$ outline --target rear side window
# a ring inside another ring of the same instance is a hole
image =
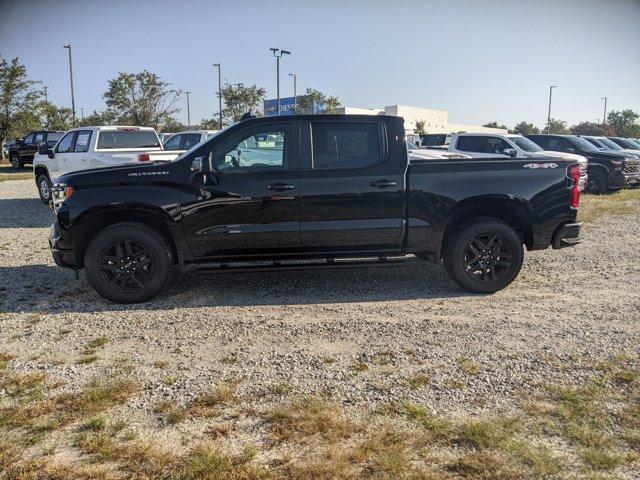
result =
[[[336,123],[324,122],[312,124],[313,168],[318,169],[361,168],[370,166],[380,162],[383,158],[380,139],[380,129],[378,123]]]
[[[62,153],[70,152],[72,149],[73,141],[76,131],[67,134],[61,139],[57,146],[56,151]]]
[[[35,135],[35,137],[34,142],[37,143],[43,142],[44,140],[45,134],[44,132],[40,132]]]
[[[197,134],[186,134],[185,136],[183,148],[184,149],[188,150],[189,149],[193,146],[197,144],[201,141],[201,136],[198,132]]]
[[[78,131],[75,143],[74,152],[87,152],[89,148],[89,144],[92,132],[89,130],[85,130],[83,131]]]
[[[113,131],[103,131],[98,133],[97,149],[104,149],[149,148],[160,147],[159,139],[154,131],[128,130],[117,130]]]
[[[184,135],[174,135],[169,140],[168,139],[164,145],[164,149],[167,150],[180,150],[181,141],[183,136]]]
[[[565,151],[568,149],[573,148],[572,144],[567,140],[563,138],[559,137],[550,137],[549,140],[549,145],[548,149],[551,151]]]

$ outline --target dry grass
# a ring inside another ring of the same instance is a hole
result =
[[[0,167],[0,181],[15,180],[35,180],[34,174],[32,170],[28,168],[23,169],[19,170],[15,170],[10,164],[2,164]]]
[[[166,420],[165,427],[190,419],[240,412],[271,439],[257,448],[246,444],[246,431],[234,419],[215,420],[204,432],[221,443],[205,442],[183,453],[162,449],[153,438],[141,442],[123,420],[109,419],[109,408],[126,402],[139,388],[133,381],[121,378],[97,382],[76,393],[59,394],[45,376],[12,372],[10,368],[11,355],[0,356],[6,366],[0,373],[1,386],[8,392],[0,406],[0,479],[105,479],[139,478],[248,480],[357,479],[469,479],[506,480],[526,478],[626,478],[640,467],[640,401],[639,362],[636,356],[617,356],[592,367],[594,373],[586,383],[570,387],[551,385],[522,405],[522,413],[473,416],[437,414],[424,405],[409,403],[384,405],[371,413],[345,407],[316,397],[286,401],[264,410],[245,408],[237,390],[238,381],[226,381],[184,405],[171,402],[158,403],[153,409]],[[69,436],[80,457],[72,463],[55,464],[56,443],[49,441],[53,431]],[[227,450],[227,442],[239,442],[239,449]]]
[[[603,216],[610,215],[624,215],[638,212],[640,205],[637,203],[640,202],[640,189],[627,189],[601,195],[594,195],[586,194],[582,196],[581,203],[578,212],[578,220],[584,222],[592,222]]]

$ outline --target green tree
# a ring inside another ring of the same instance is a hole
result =
[[[156,128],[158,132],[166,132],[173,133],[187,130],[188,126],[179,121],[173,117],[169,117],[165,122],[161,124]]]
[[[630,109],[626,109],[621,111],[612,110],[607,116],[608,123],[615,129],[615,134],[618,136],[628,138],[635,138],[640,137],[640,124],[638,124],[638,119],[640,118],[640,114]]]
[[[37,106],[37,113],[40,118],[40,122],[44,128],[54,130],[66,131],[72,128],[72,109],[64,107],[59,107],[48,101],[42,101]]]
[[[145,70],[138,73],[128,73],[122,72],[115,78],[108,81],[108,89],[103,95],[108,109],[114,113],[118,123],[152,127],[156,128],[163,124],[174,114],[181,110],[175,106],[182,92],[178,90],[170,88],[170,84],[162,80],[159,76]]]
[[[90,114],[81,119],[76,119],[76,126],[94,126],[113,125],[118,123],[118,119],[117,114],[113,111],[108,109],[101,111],[95,110]]]
[[[605,136],[615,136],[615,130],[612,125],[608,124],[603,124],[585,121],[571,127],[571,133],[575,135],[582,135]]]
[[[497,128],[507,130],[509,129],[503,124],[498,124],[498,122],[494,121],[484,124],[483,123],[483,127],[493,128]]]
[[[251,111],[255,114],[260,114],[262,111],[262,103],[266,95],[266,90],[256,85],[246,86],[242,83],[231,84],[227,82],[221,89],[221,93],[225,106],[223,109],[223,116],[226,123],[231,123],[239,121],[243,115]]]
[[[524,135],[538,134],[540,131],[538,127],[531,123],[525,122],[527,121],[522,121],[515,125],[513,129],[513,133]]]
[[[298,113],[309,114],[314,113],[314,104],[320,107],[320,113],[330,113],[328,114],[336,113],[341,104],[338,98],[334,96],[328,96],[318,90],[311,88],[307,88],[305,94],[298,96]]]
[[[545,127],[544,132],[554,134],[569,134],[570,132],[567,126],[567,122],[560,120],[551,118],[549,123],[548,121]]]
[[[32,113],[42,94],[36,87],[38,82],[28,79],[26,71],[26,67],[19,63],[18,57],[14,58],[9,62],[0,56],[0,146],[8,139],[22,137],[30,130],[39,128],[37,115]],[[3,151],[0,147],[0,154],[4,160]]]
[[[425,120],[417,120],[415,123],[415,133],[419,135],[423,135],[426,133],[425,130]]]
[[[200,123],[200,127],[201,129],[212,130],[217,130],[221,129],[221,128],[218,116],[207,119],[208,118],[203,118]]]

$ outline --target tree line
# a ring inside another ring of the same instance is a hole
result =
[[[177,120],[176,116],[181,110],[177,103],[184,92],[175,88],[159,76],[146,70],[136,73],[121,72],[114,78],[108,80],[106,89],[102,95],[106,107],[78,118],[77,111],[75,121],[71,108],[59,106],[48,100],[42,82],[30,79],[24,66],[17,57],[8,61],[0,55],[0,145],[13,138],[22,138],[27,132],[42,129],[65,131],[73,127],[103,125],[132,125],[153,127],[158,131],[174,132],[187,129],[186,125]],[[224,126],[237,121],[249,110],[255,115],[262,115],[262,103],[266,96],[266,89],[260,86],[226,82],[221,89],[220,95],[224,103],[222,113]],[[341,105],[337,97],[327,95],[313,88],[307,88],[304,94],[297,96],[297,113],[312,113],[320,105],[324,113],[334,113]],[[201,120],[191,128],[220,129],[219,114]]]

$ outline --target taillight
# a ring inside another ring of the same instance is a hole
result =
[[[149,161],[150,161],[150,156],[147,154],[142,154],[138,155],[138,161],[142,162]]]
[[[580,185],[581,173],[579,165],[573,165],[569,167],[569,176],[572,180],[573,184],[571,188],[571,196],[570,205],[572,209],[577,209],[579,205],[581,192]]]

